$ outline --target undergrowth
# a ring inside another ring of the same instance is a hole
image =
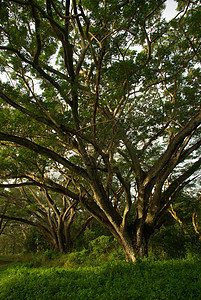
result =
[[[121,299],[194,299],[201,299],[201,261],[192,259],[155,261],[147,259],[143,260],[139,260],[134,264],[119,260],[106,260],[97,266],[91,265],[86,261],[79,266],[74,256],[74,266],[71,258],[67,258],[68,263],[64,262],[68,255],[64,256],[52,253],[46,253],[46,258],[42,260],[40,255],[29,261],[25,262],[20,262],[6,266],[0,268],[0,300],[38,300],[55,299],[59,300],[68,299],[112,299],[116,300]],[[54,256],[54,259],[50,258]],[[70,259],[71,265],[69,263]]]
[[[125,262],[124,254],[117,244],[108,237],[101,236],[90,243],[88,248],[81,251],[76,251],[69,254],[60,254],[54,251],[48,251],[30,256],[30,254],[21,256],[7,257],[1,259],[14,262],[9,265],[0,266],[0,300],[47,300],[82,299],[119,300],[117,299],[141,300],[158,299],[171,300],[178,299],[187,300],[194,299],[196,300],[201,299],[201,261],[199,256],[187,256],[186,259],[169,259],[163,260],[150,259],[138,260],[135,264]]]

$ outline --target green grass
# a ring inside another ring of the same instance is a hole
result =
[[[78,267],[75,263],[75,267],[71,266],[58,266],[54,267],[50,266],[37,266],[36,259],[29,262],[12,264],[0,268],[0,300],[28,300],[71,299],[106,299],[110,300],[127,299],[185,299],[201,299],[201,261],[197,260],[170,260],[164,261],[142,260],[134,264],[128,263],[121,261],[110,261],[97,266],[86,266]]]

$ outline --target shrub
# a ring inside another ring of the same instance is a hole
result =
[[[109,236],[104,236],[104,235],[92,240],[89,244],[89,249],[93,252],[98,254],[101,253],[105,253],[110,251],[114,246],[114,240]]]
[[[87,261],[87,258],[88,250],[84,249],[81,251],[77,252],[73,252],[69,254],[66,256],[66,260],[64,264],[65,267],[76,267],[83,264]]]
[[[198,259],[197,258],[201,259],[201,241],[197,238],[198,239],[191,240],[185,243],[186,255],[187,258],[194,258]]]

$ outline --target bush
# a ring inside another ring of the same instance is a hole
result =
[[[99,254],[100,253],[105,253],[110,251],[114,246],[114,240],[109,236],[104,236],[104,235],[92,240],[89,244],[89,249],[95,253]]]
[[[88,249],[84,249],[81,251],[75,251],[65,256],[65,264],[63,264],[67,267],[89,266],[101,266],[102,264],[120,260],[125,262],[125,256],[121,248],[113,238],[108,236],[100,236],[89,243],[89,245]]]
[[[66,267],[76,267],[80,265],[83,265],[87,260],[87,258],[88,250],[84,249],[81,251],[77,252],[73,252],[67,255],[66,258],[67,258],[64,265]]]

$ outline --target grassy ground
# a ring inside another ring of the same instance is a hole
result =
[[[0,267],[10,263],[13,261],[13,257],[9,256],[0,256]]]
[[[82,263],[77,260],[82,254],[72,254],[70,256],[63,256],[51,257],[47,252],[46,255],[38,256],[31,260],[11,264],[0,268],[0,300],[7,300],[40,300],[55,299],[59,300],[70,299],[106,299],[110,300],[127,299],[182,299],[194,299],[198,300],[201,299],[201,261],[192,259],[182,260],[169,260],[163,261],[145,260],[141,260],[134,264],[124,262],[124,261],[107,260],[100,254],[95,265],[95,258],[91,265],[88,260],[81,259]]]
[[[5,265],[21,261],[27,261],[33,258],[33,255],[32,254],[28,254],[24,255],[25,254],[21,255],[0,255],[0,267],[3,267]]]

